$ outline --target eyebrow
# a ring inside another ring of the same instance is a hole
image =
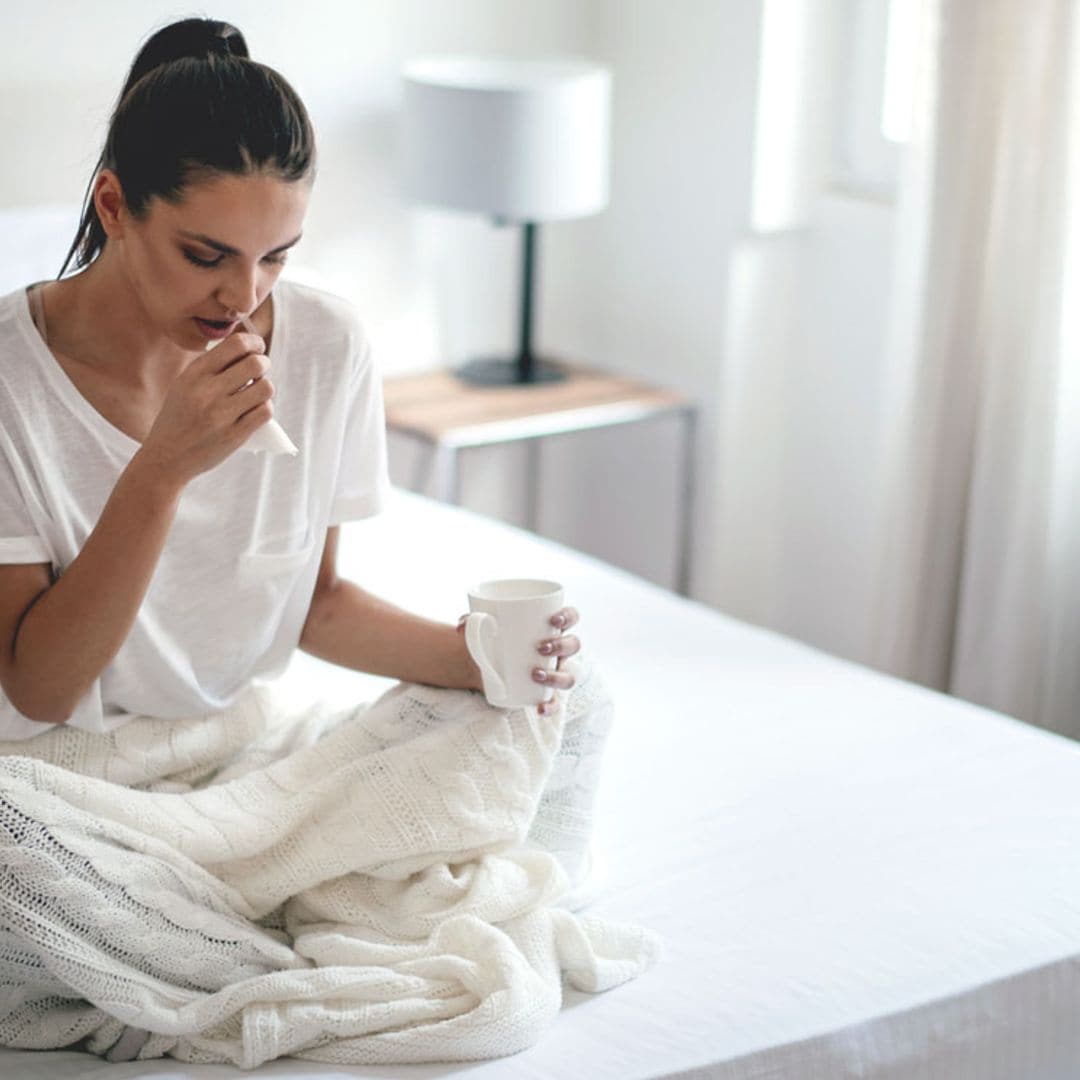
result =
[[[180,234],[185,237],[197,241],[226,255],[237,255],[242,254],[238,249],[202,234],[197,234],[180,230]],[[266,253],[271,255],[280,253],[295,245],[302,238],[302,232],[286,243]]]

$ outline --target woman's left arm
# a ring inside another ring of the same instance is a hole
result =
[[[299,644],[301,649],[323,660],[350,668],[405,681],[445,687],[482,690],[481,674],[468,653],[463,637],[454,626],[429,620],[392,605],[337,575],[336,560],[339,526],[329,527],[314,593]],[[552,651],[562,659],[578,651],[578,640],[572,636],[560,637],[558,626],[553,626]],[[542,681],[558,690],[568,690],[573,684],[573,675],[557,669]],[[562,614],[566,629],[576,621],[576,613],[569,610]]]

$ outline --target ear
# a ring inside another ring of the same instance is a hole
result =
[[[108,169],[103,169],[94,181],[93,202],[103,228],[108,238],[115,239],[121,235],[128,215],[122,187],[116,173]]]

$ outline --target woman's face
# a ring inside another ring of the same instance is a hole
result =
[[[251,315],[266,299],[282,271],[290,247],[300,238],[310,195],[310,184],[304,180],[293,182],[263,174],[241,176],[226,174],[188,185],[177,204],[153,197],[141,220],[121,211],[119,235],[123,267],[150,323],[173,342],[188,350],[201,349],[235,331],[240,318]]]

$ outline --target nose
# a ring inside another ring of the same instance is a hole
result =
[[[251,313],[258,305],[258,269],[256,265],[246,266],[242,260],[236,259],[232,271],[219,287],[216,298],[231,316],[237,317]]]

